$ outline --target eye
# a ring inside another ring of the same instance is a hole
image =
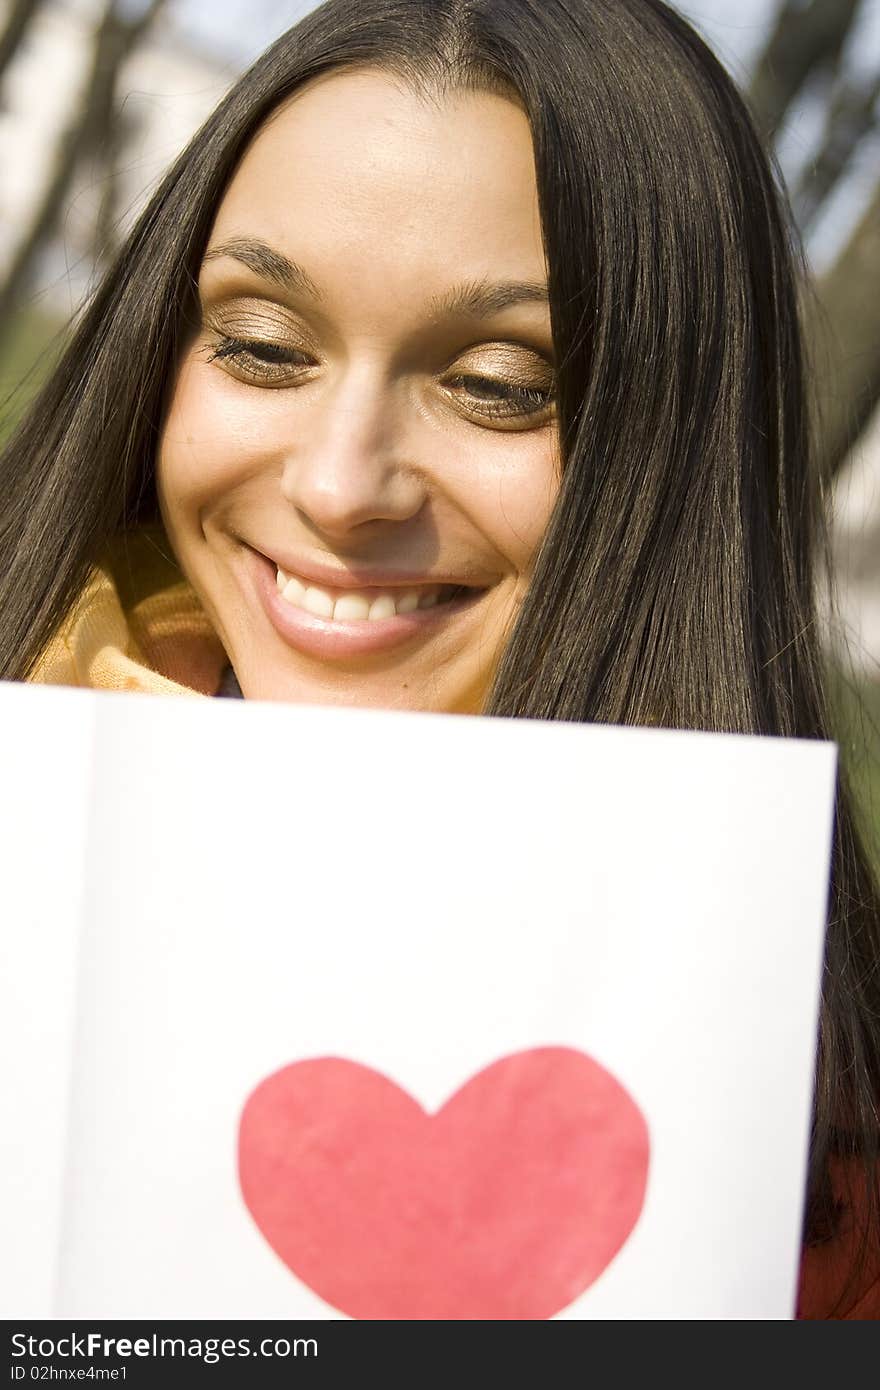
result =
[[[289,384],[292,378],[299,376],[305,368],[311,364],[311,359],[299,350],[281,344],[220,334],[217,344],[207,359],[209,363],[218,360],[234,363],[238,375],[256,384],[283,385]]]
[[[466,408],[473,413],[495,420],[530,421],[535,417],[548,414],[555,403],[555,389],[551,386],[525,386],[498,378],[469,373],[460,373],[446,380],[449,388],[465,388]]]

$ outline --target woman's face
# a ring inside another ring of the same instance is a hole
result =
[[[176,554],[224,644],[246,698],[453,712],[479,712],[528,580],[558,487],[551,328],[530,130],[520,107],[495,95],[462,93],[433,108],[376,71],[315,78],[274,115],[247,151],[217,212],[199,278],[203,323],[182,358],[159,445],[158,486],[163,521]]]

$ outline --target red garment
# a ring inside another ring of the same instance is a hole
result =
[[[853,1319],[880,1320],[880,1235],[875,1221],[873,1237],[868,1240],[862,1263],[860,1257],[866,1223],[865,1218],[867,1205],[864,1172],[854,1162],[831,1158],[830,1171],[833,1194],[845,1207],[836,1237],[824,1244],[807,1248],[803,1255],[796,1317],[804,1320]]]

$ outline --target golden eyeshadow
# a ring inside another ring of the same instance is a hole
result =
[[[502,373],[508,379],[524,385],[534,384],[536,373],[547,386],[552,385],[555,375],[552,365],[542,353],[523,344],[499,343],[482,345],[478,348],[467,349],[455,358],[456,371],[472,373]]]
[[[287,341],[295,338],[301,345],[307,341],[308,336],[300,321],[277,305],[269,301],[253,300],[244,302],[208,303],[203,310],[203,325],[210,330],[241,338],[262,339],[268,337],[283,338]]]

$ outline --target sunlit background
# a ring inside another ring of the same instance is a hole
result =
[[[277,36],[315,5],[300,0],[0,0],[0,439],[6,436],[54,360],[69,320],[167,167],[240,72]],[[828,321],[822,340],[823,371],[816,385],[828,417],[821,464],[834,479],[834,554],[846,647],[826,631],[826,646],[838,704],[838,736],[875,831],[880,824],[880,145],[880,0],[683,0],[677,7],[701,31],[737,81],[778,159]]]

